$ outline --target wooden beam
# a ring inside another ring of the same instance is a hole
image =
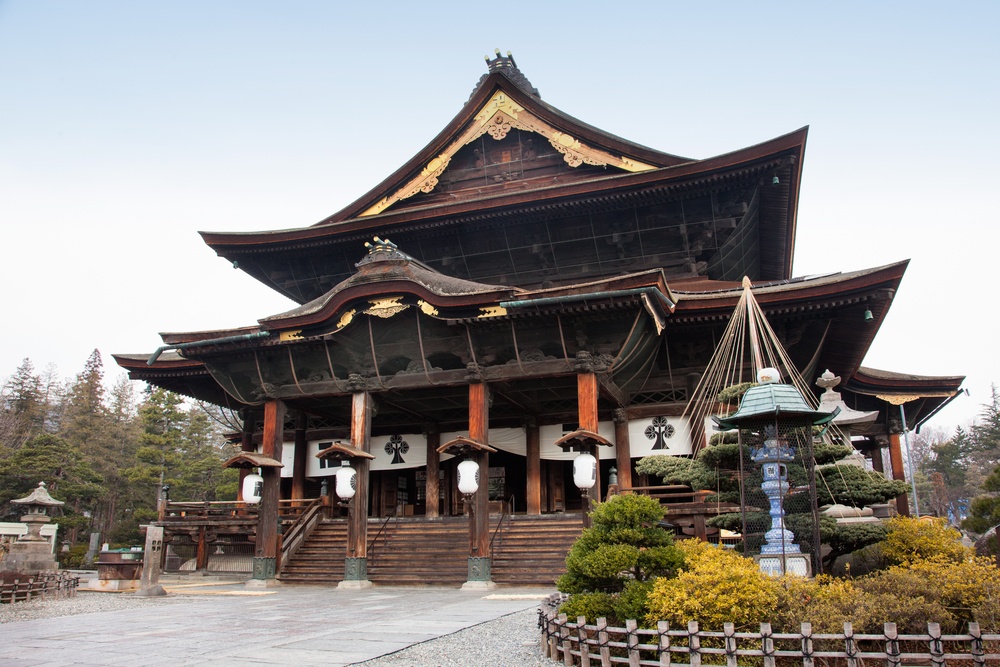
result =
[[[255,565],[255,578],[271,579],[275,574],[274,570],[278,549],[278,524],[279,518],[278,507],[280,495],[280,467],[262,468],[263,490],[259,508],[257,537],[255,555],[257,559],[267,559],[271,561],[269,570],[259,571]],[[285,404],[280,400],[270,399],[264,403],[264,424],[261,455],[280,461],[282,455],[285,409]]]
[[[616,454],[616,461],[618,484],[620,488],[632,488],[631,460],[628,413],[624,408],[614,410],[614,415]]]
[[[892,476],[894,480],[905,480],[905,475],[900,443],[900,433],[892,433],[888,435],[889,443],[889,448]],[[904,492],[896,497],[897,512],[901,515],[906,516],[910,516],[910,512],[907,494]]]
[[[296,417],[296,423],[294,439],[295,447],[294,451],[291,499],[296,500],[301,500],[305,498],[306,469],[307,461],[307,441],[306,437],[307,417],[305,413],[299,412]]]
[[[351,502],[349,509],[347,558],[367,558],[367,522],[369,501],[370,459],[359,458],[355,460],[354,464],[357,471],[355,495]],[[366,452],[370,452],[370,439],[372,406],[370,395],[365,390],[353,393],[352,403],[351,446]]]
[[[479,466],[481,483],[478,491],[475,495],[473,515],[474,527],[470,535],[470,557],[481,558],[488,558],[490,537],[488,528],[489,506],[488,478],[489,472],[489,452],[484,450],[475,454],[475,459]],[[474,382],[469,385],[469,439],[488,445],[489,432],[489,388],[485,382]]]
[[[439,517],[439,503],[440,487],[439,483],[440,459],[437,448],[440,444],[440,432],[435,428],[426,429],[426,456],[427,460],[426,469],[425,504],[425,517]]]
[[[600,394],[612,403],[617,408],[622,408],[628,405],[628,398],[625,392],[615,384],[609,374],[601,374],[598,379]]]
[[[578,372],[577,379],[579,423],[580,428],[594,433],[598,433],[598,385],[596,373],[590,371]],[[592,505],[600,500],[602,496],[601,491],[599,456],[598,446],[594,445],[589,452],[598,459],[598,472],[596,484],[586,493]],[[590,508],[585,507],[584,512],[588,512]]]
[[[527,515],[541,515],[541,496],[542,489],[540,447],[540,430],[536,420],[531,420],[526,427],[526,473]]]

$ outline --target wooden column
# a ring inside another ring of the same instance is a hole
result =
[[[263,486],[262,496],[259,506],[258,525],[253,566],[253,580],[273,580],[276,575],[276,562],[278,551],[278,535],[280,484],[280,468],[262,468]],[[279,399],[269,399],[264,406],[264,426],[262,444],[262,456],[281,461],[284,429],[285,404]]]
[[[474,536],[470,540],[470,557],[489,559],[489,497],[488,486],[489,464],[489,452],[482,451],[477,454],[475,460],[479,466],[480,476],[479,488],[474,498],[474,510],[472,519],[474,523]],[[472,382],[469,387],[469,438],[488,446],[489,410],[489,388],[484,382]]]
[[[541,469],[540,446],[540,430],[536,420],[530,420],[525,426],[526,448],[526,502],[528,515],[541,515]]]
[[[632,488],[631,458],[629,431],[629,425],[627,412],[623,407],[614,411],[617,475],[619,488]]]
[[[243,426],[241,434],[241,451],[246,452],[251,452],[255,451],[252,437],[254,428],[253,417],[253,412],[248,408],[244,408],[242,417],[243,421]],[[250,468],[240,468],[237,489],[237,501],[243,502],[243,484],[246,477],[250,472]]]
[[[348,540],[344,580],[339,584],[343,587],[369,586],[367,568],[367,532],[369,505],[370,460],[358,458],[352,462],[357,472],[356,481],[356,493],[349,506],[348,517]],[[370,394],[366,391],[356,391],[352,397],[351,445],[366,452],[370,452],[370,439],[372,404]]]
[[[307,417],[305,413],[299,412],[296,417],[296,424],[294,436],[295,448],[294,452],[291,500],[301,500],[305,498],[306,471],[307,461],[307,442],[306,437]]]
[[[598,433],[598,387],[596,375],[592,370],[577,373],[578,385],[578,408],[580,428],[594,433]],[[591,448],[590,453],[598,459],[598,472],[596,484],[585,495],[590,499],[591,507],[584,507],[585,514],[592,509],[594,503],[598,502],[601,496],[601,488],[599,454],[596,445]]]
[[[440,454],[436,451],[440,443],[440,434],[437,428],[429,428],[425,430],[426,440],[426,449],[427,455],[425,497],[425,517],[439,518],[440,490],[439,478],[440,468]]]
[[[900,442],[900,433],[889,433],[889,450],[892,476],[894,480],[905,480],[904,468]],[[901,515],[906,516],[910,516],[910,512],[907,494],[904,492],[896,497],[897,512]]]

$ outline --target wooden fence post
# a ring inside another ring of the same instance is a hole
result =
[[[727,667],[737,667],[738,664],[736,650],[735,628],[733,622],[724,623],[724,625],[726,661]]]
[[[853,630],[851,622],[844,622],[844,633],[845,651],[847,659],[847,667],[859,667],[857,657],[856,659],[857,650],[856,643],[853,634]]]
[[[568,667],[573,666],[573,660],[571,650],[571,640],[568,625],[567,614],[559,614],[559,628],[563,654],[563,663]]]
[[[945,663],[944,658],[944,653],[940,624],[935,622],[928,622],[927,626],[929,637],[929,648],[931,663],[934,667],[944,667]]]
[[[900,655],[900,648],[898,638],[897,625],[893,622],[888,622],[884,624],[885,643],[885,650],[887,658],[887,667],[897,667],[901,664]]]
[[[814,663],[813,653],[814,647],[813,648],[812,627],[810,622],[802,622],[800,627],[802,660],[803,667],[813,667]]]
[[[607,622],[606,618],[602,617],[597,619],[597,623],[598,643],[602,667],[611,667],[612,664],[610,654],[609,643],[609,634],[607,630]]]
[[[637,622],[633,618],[626,620],[626,630],[627,632],[626,641],[628,649],[628,659],[630,667],[640,667],[640,657],[638,647]]]
[[[665,621],[657,621],[659,661],[660,667],[669,667],[671,663],[670,638],[668,633],[669,629],[669,623]]]
[[[775,667],[774,646],[772,636],[772,631],[770,623],[765,622],[760,624],[760,631],[762,644],[763,662],[764,667]]]
[[[985,652],[980,627],[978,622],[970,622],[967,629],[971,639],[971,644],[970,651],[972,655],[973,663],[975,667],[985,667]]]
[[[590,656],[587,641],[586,618],[585,616],[578,616],[577,623],[578,637],[581,661],[580,660],[581,667],[590,667]]]

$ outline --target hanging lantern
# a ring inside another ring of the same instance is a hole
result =
[[[337,470],[336,475],[336,493],[339,498],[346,501],[354,497],[356,490],[356,481],[357,471],[351,466],[349,460],[342,460],[342,467]]]
[[[243,501],[249,503],[256,504],[260,502],[263,494],[263,477],[257,472],[248,475],[244,478],[242,489]]]
[[[573,460],[573,477],[575,485],[582,490],[590,489],[595,485],[597,477],[597,459],[592,455],[588,453],[582,453]]]
[[[460,492],[465,495],[471,495],[476,493],[478,489],[480,480],[480,474],[479,465],[473,460],[467,459],[460,462],[457,468],[458,474],[458,487]]]

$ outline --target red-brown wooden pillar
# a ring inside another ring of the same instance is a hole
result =
[[[540,441],[540,430],[536,420],[529,420],[525,427],[526,447],[526,502],[528,515],[541,515],[541,497],[542,493],[541,474]]]
[[[472,501],[470,521],[470,548],[468,570],[468,580],[464,587],[476,588],[491,587],[491,562],[489,550],[489,490],[488,486],[489,472],[489,452],[479,451],[473,456],[479,467],[480,483]],[[469,386],[469,439],[485,445],[489,445],[489,389],[485,382],[474,381]]]
[[[598,388],[596,374],[590,370],[577,373],[579,428],[594,433],[598,433]],[[585,506],[583,510],[585,514],[585,522],[587,522],[586,514],[593,509],[594,503],[598,502],[601,496],[601,483],[599,471],[600,469],[598,445],[594,444],[590,448],[589,453],[598,460],[598,473],[596,483],[585,494]]]
[[[894,480],[905,480],[904,468],[900,442],[900,433],[889,433],[889,451],[892,476]],[[897,512],[901,515],[906,516],[910,516],[910,512],[907,494],[904,492],[896,497]]]
[[[291,500],[301,500],[305,498],[307,455],[307,442],[306,437],[307,417],[305,413],[299,412],[296,417],[296,423],[294,435],[294,441],[295,447],[294,452]]]
[[[367,569],[367,533],[369,501],[370,459],[358,458],[353,461],[356,471],[356,491],[348,509],[348,540],[344,579],[338,586],[355,588],[370,586]],[[352,397],[351,445],[366,452],[370,452],[370,438],[372,407],[372,400],[368,391],[356,391]]]
[[[426,471],[425,500],[425,517],[439,518],[440,488],[439,480],[440,470],[440,455],[437,450],[440,445],[440,434],[437,427],[425,429],[427,458]]]
[[[262,496],[259,505],[258,524],[253,565],[253,580],[270,581],[275,580],[278,550],[278,536],[280,481],[280,467],[263,467],[261,473],[263,480]],[[268,399],[264,405],[264,423],[261,455],[280,461],[282,454],[284,427],[285,405],[280,399]]]
[[[617,476],[619,488],[627,489],[632,487],[631,458],[629,431],[629,424],[627,412],[623,407],[614,411],[616,455]]]

